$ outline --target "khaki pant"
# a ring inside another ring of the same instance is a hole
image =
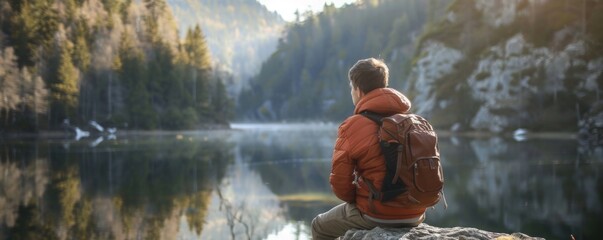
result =
[[[392,224],[382,224],[371,221],[365,218],[355,204],[343,203],[328,211],[319,215],[312,220],[312,238],[315,240],[330,239],[334,239],[344,235],[347,230],[353,229],[370,230],[377,226],[390,228],[403,227],[414,227],[421,223],[423,219],[416,223]]]

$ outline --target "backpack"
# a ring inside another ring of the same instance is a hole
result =
[[[365,111],[360,114],[379,124],[378,134],[380,147],[386,163],[386,172],[381,190],[377,190],[371,182],[364,179],[370,189],[369,200],[370,207],[374,211],[372,200],[377,199],[384,205],[408,208],[425,208],[433,206],[439,202],[442,197],[446,208],[447,206],[443,192],[444,179],[440,159],[437,136],[429,122],[422,117],[413,113],[397,114],[385,117],[369,111]]]

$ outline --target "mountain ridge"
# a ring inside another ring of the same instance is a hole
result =
[[[273,52],[285,24],[284,20],[275,12],[269,11],[266,7],[255,0],[229,0],[225,1],[207,0],[167,0],[181,29],[188,29],[198,24],[202,29],[211,53],[215,60],[215,65],[219,71],[226,73],[224,79],[231,95],[236,96],[244,86],[248,85],[248,79],[259,71],[260,64]]]

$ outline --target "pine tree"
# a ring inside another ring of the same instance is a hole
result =
[[[60,110],[59,117],[75,117],[75,111],[78,105],[79,89],[79,72],[72,62],[70,43],[67,42],[62,45],[61,50],[57,78],[58,82],[51,85],[51,97],[54,103],[58,104]]]
[[[187,36],[187,41],[186,46],[189,54],[190,60],[192,65],[199,69],[206,71],[211,71],[211,59],[208,47],[206,42],[205,37],[199,25],[196,25],[194,29],[190,32],[190,36]]]
[[[216,121],[221,122],[227,122],[228,119],[232,118],[233,113],[232,112],[233,107],[234,103],[232,101],[227,95],[226,89],[222,80],[218,78],[216,81],[216,87],[213,96],[212,103],[213,111]]]
[[[86,36],[89,31],[86,23],[84,19],[81,19],[77,21],[75,29],[73,31],[75,36],[73,42],[74,42],[73,57],[73,61],[77,68],[83,72],[87,72],[91,61],[91,57],[90,50],[88,46],[87,38]]]
[[[124,32],[121,38],[121,42],[119,50],[120,64],[121,69],[119,71],[120,79],[124,85],[123,93],[125,96],[125,110],[124,114],[130,126],[135,128],[152,129],[157,127],[157,115],[151,105],[151,97],[147,88],[148,84],[147,80],[148,78],[144,54],[135,44],[130,32]]]
[[[52,39],[58,28],[59,20],[58,12],[53,6],[55,0],[32,0],[20,4],[21,10],[15,17],[12,22],[14,33],[9,36],[14,44],[16,54],[18,57],[20,67],[25,66],[33,66],[39,56],[40,49],[47,49],[50,45]]]
[[[28,1],[24,1],[23,3],[19,4],[20,8],[20,13],[14,16],[11,26],[12,34],[9,35],[9,40],[12,40],[14,43],[15,51],[19,59],[19,65],[21,66],[26,65],[30,66],[34,64],[32,60],[34,53],[36,44],[34,38],[36,34],[35,32],[36,24],[36,20],[33,16],[34,9]]]
[[[150,15],[145,16],[145,22],[148,33],[148,37],[151,43],[159,42],[161,38],[160,39],[159,21],[167,6],[166,0],[144,0],[144,4],[148,11]]]
[[[211,61],[209,51],[201,29],[197,24],[193,30],[189,30],[185,39],[184,47],[188,64],[191,73],[191,89],[194,103],[196,108],[202,118],[208,117],[210,109],[209,108],[210,95],[209,88],[210,87],[209,80],[211,69]]]

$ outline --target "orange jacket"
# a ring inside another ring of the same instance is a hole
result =
[[[415,218],[425,213],[425,208],[413,209],[407,209],[382,205],[379,200],[373,200],[375,212],[371,211],[368,198],[370,191],[365,184],[354,184],[354,172],[365,180],[369,180],[375,185],[376,189],[380,189],[385,175],[385,162],[379,145],[377,133],[379,126],[366,117],[359,114],[363,111],[368,110],[384,116],[407,112],[411,108],[411,103],[402,93],[390,88],[379,88],[368,93],[359,100],[354,111],[355,115],[349,117],[340,125],[334,149],[330,179],[331,188],[337,197],[346,202],[353,203],[365,214],[380,219],[402,219]]]

